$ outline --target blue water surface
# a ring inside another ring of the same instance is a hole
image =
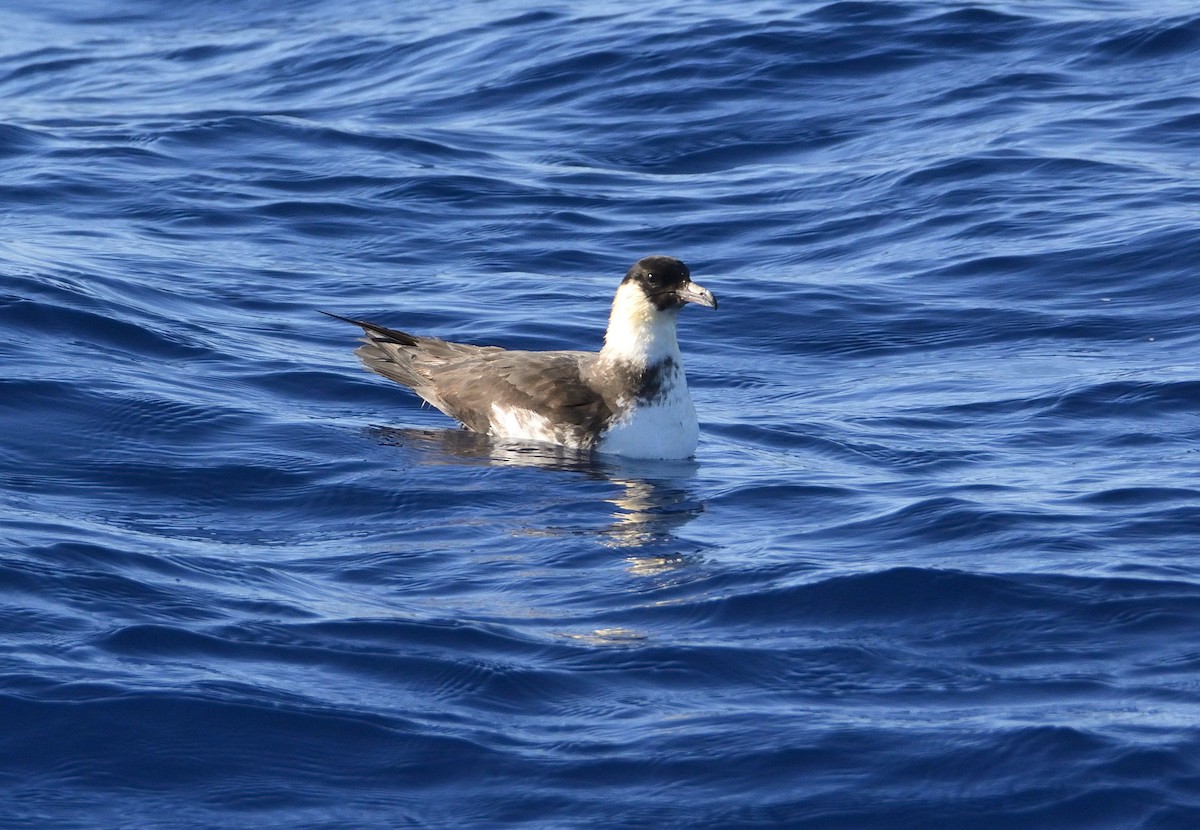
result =
[[[1200,12],[1191,0],[715,2],[393,2],[389,0],[7,0],[0,12],[0,827],[464,828],[1177,829],[1200,827],[1200,414]],[[613,289],[632,261],[651,252],[678,255],[721,300],[720,311],[685,310],[680,335],[703,433],[695,461],[649,464],[490,444],[356,363],[354,329],[318,314],[319,308],[441,337],[530,349],[599,347]]]

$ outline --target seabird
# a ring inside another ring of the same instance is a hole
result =
[[[420,397],[467,428],[501,440],[551,443],[574,449],[650,459],[678,459],[693,456],[698,440],[698,422],[685,377],[675,329],[678,312],[689,302],[717,309],[717,301],[709,290],[691,281],[689,267],[674,257],[655,255],[638,260],[629,270],[615,293],[603,347],[598,353],[579,351],[521,351],[451,342],[390,329],[377,324],[328,314],[365,330],[364,344],[355,351],[366,368],[412,389]]]

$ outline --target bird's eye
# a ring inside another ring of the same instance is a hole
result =
[[[645,275],[645,281],[654,286],[659,286],[663,284],[663,277],[659,274],[652,272],[647,272]]]

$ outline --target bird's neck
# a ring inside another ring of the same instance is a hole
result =
[[[615,296],[603,347],[600,353],[600,360],[608,362],[616,362],[641,368],[657,365],[667,359],[680,360],[680,353],[676,335],[676,310],[661,311],[652,304],[638,286],[627,283],[620,286]]]

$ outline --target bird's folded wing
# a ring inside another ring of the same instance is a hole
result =
[[[596,356],[585,352],[527,352],[475,347],[474,354],[439,346],[420,350],[412,358],[412,368],[423,377],[449,413],[473,429],[486,432],[498,412],[530,412],[578,436],[597,432],[612,415],[609,403],[585,381],[586,368]],[[457,347],[461,345],[446,343],[444,347]]]

